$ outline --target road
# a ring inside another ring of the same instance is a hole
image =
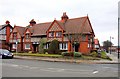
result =
[[[2,60],[2,77],[118,77],[118,64],[82,64],[70,63],[54,62],[41,61],[33,60],[29,60],[13,59],[6,59]]]

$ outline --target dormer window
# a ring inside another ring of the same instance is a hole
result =
[[[54,37],[54,32],[49,32],[49,37]]]

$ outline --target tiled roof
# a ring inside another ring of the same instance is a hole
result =
[[[83,30],[81,30],[83,24],[86,19],[86,17],[82,17],[80,18],[68,19],[63,27],[66,32],[65,31],[66,34],[71,33],[79,33]]]
[[[88,16],[83,17],[70,19],[67,20],[66,23],[65,23],[61,21],[58,21],[57,19],[58,24],[62,27],[65,32],[65,34],[72,33],[70,34],[75,33],[89,33],[89,30],[87,30],[91,28],[90,27],[85,30],[83,30],[84,24],[83,26],[84,22],[88,19]],[[33,36],[46,35],[46,32],[50,26],[52,22],[49,22],[45,23],[41,23],[37,24],[32,27],[34,32],[33,33],[32,37]]]
[[[46,32],[49,27],[50,26],[52,22],[45,22],[47,23],[42,23],[34,25],[33,27],[33,31],[34,31],[32,36],[42,35],[46,35]]]
[[[16,28],[17,30],[18,28],[18,32],[19,32],[22,37],[26,29],[26,27],[19,26],[15,26]]]

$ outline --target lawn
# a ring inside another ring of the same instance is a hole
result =
[[[69,59],[74,58],[71,56],[67,56],[63,57],[62,55],[54,54],[46,54],[32,53],[14,53],[14,55],[21,56],[27,56],[40,57],[44,57],[57,58]],[[102,58],[95,57],[84,55],[80,56],[82,57],[73,57],[75,58],[73,59],[77,59],[80,60],[78,59],[85,60],[100,60]]]

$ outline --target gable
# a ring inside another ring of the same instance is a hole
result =
[[[21,38],[21,36],[18,31],[17,28],[14,27],[14,28],[11,34],[10,35],[10,39],[13,38],[13,33],[17,32],[17,38]]]
[[[84,29],[84,32],[88,32],[93,33],[94,36],[94,32],[93,29],[89,20],[89,18],[88,18],[85,23],[84,27],[83,31]]]
[[[89,20],[86,20],[85,25],[83,27],[83,31],[86,32],[92,32],[92,30],[88,21]]]
[[[26,33],[30,33],[30,32],[27,28]]]
[[[51,25],[49,29],[49,31],[62,31],[63,30],[61,26],[55,21],[51,24]]]

